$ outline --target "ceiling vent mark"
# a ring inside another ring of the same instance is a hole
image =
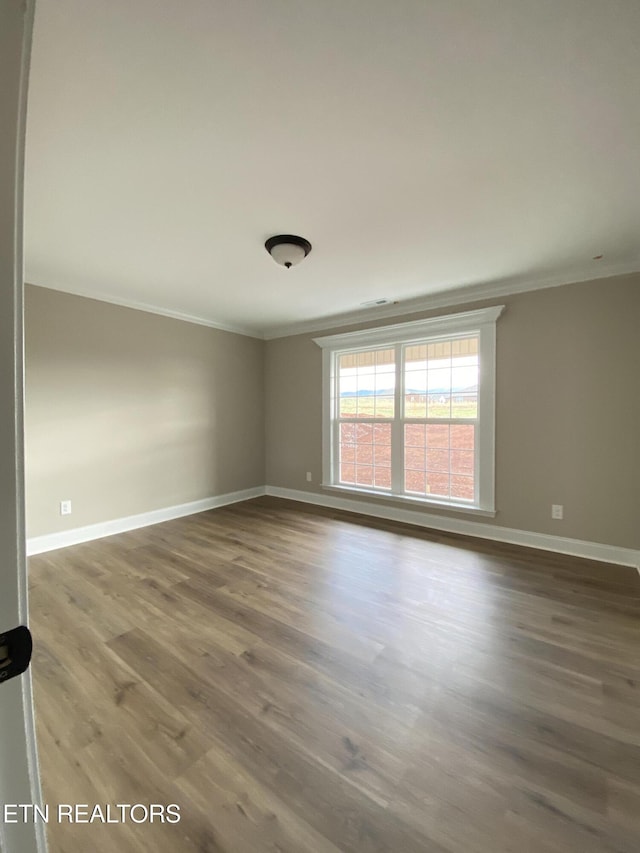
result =
[[[388,304],[392,301],[387,298],[380,298],[373,300],[367,301],[360,303],[362,307],[373,307]]]

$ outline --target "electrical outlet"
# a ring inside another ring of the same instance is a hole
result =
[[[60,502],[60,515],[70,515],[72,512],[72,504],[71,500],[64,500]]]
[[[552,511],[551,513],[552,519],[563,520],[563,505],[552,505]]]
[[[306,472],[306,481],[308,482],[312,482],[312,472],[308,472],[310,471]]]

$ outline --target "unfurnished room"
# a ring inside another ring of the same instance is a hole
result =
[[[634,853],[640,850],[640,166],[640,4],[634,0],[0,0],[0,343],[1,600],[0,604],[0,852],[5,853]]]

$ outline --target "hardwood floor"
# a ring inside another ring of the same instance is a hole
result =
[[[179,824],[48,824],[51,853],[108,852],[344,853],[636,853],[640,848],[640,579],[634,570],[414,529],[265,498],[30,558],[31,620],[35,643],[33,670],[44,795],[48,804],[179,804],[182,818]]]

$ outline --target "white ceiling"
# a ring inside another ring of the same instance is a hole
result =
[[[634,0],[128,0],[37,0],[28,120],[25,201],[27,282],[172,313],[269,336],[290,326],[357,309],[362,302],[382,297],[400,301],[399,311],[410,301],[462,287],[518,289],[640,270],[640,2]],[[285,271],[262,248],[266,237],[282,232],[300,234],[313,242],[313,252],[300,266]]]

